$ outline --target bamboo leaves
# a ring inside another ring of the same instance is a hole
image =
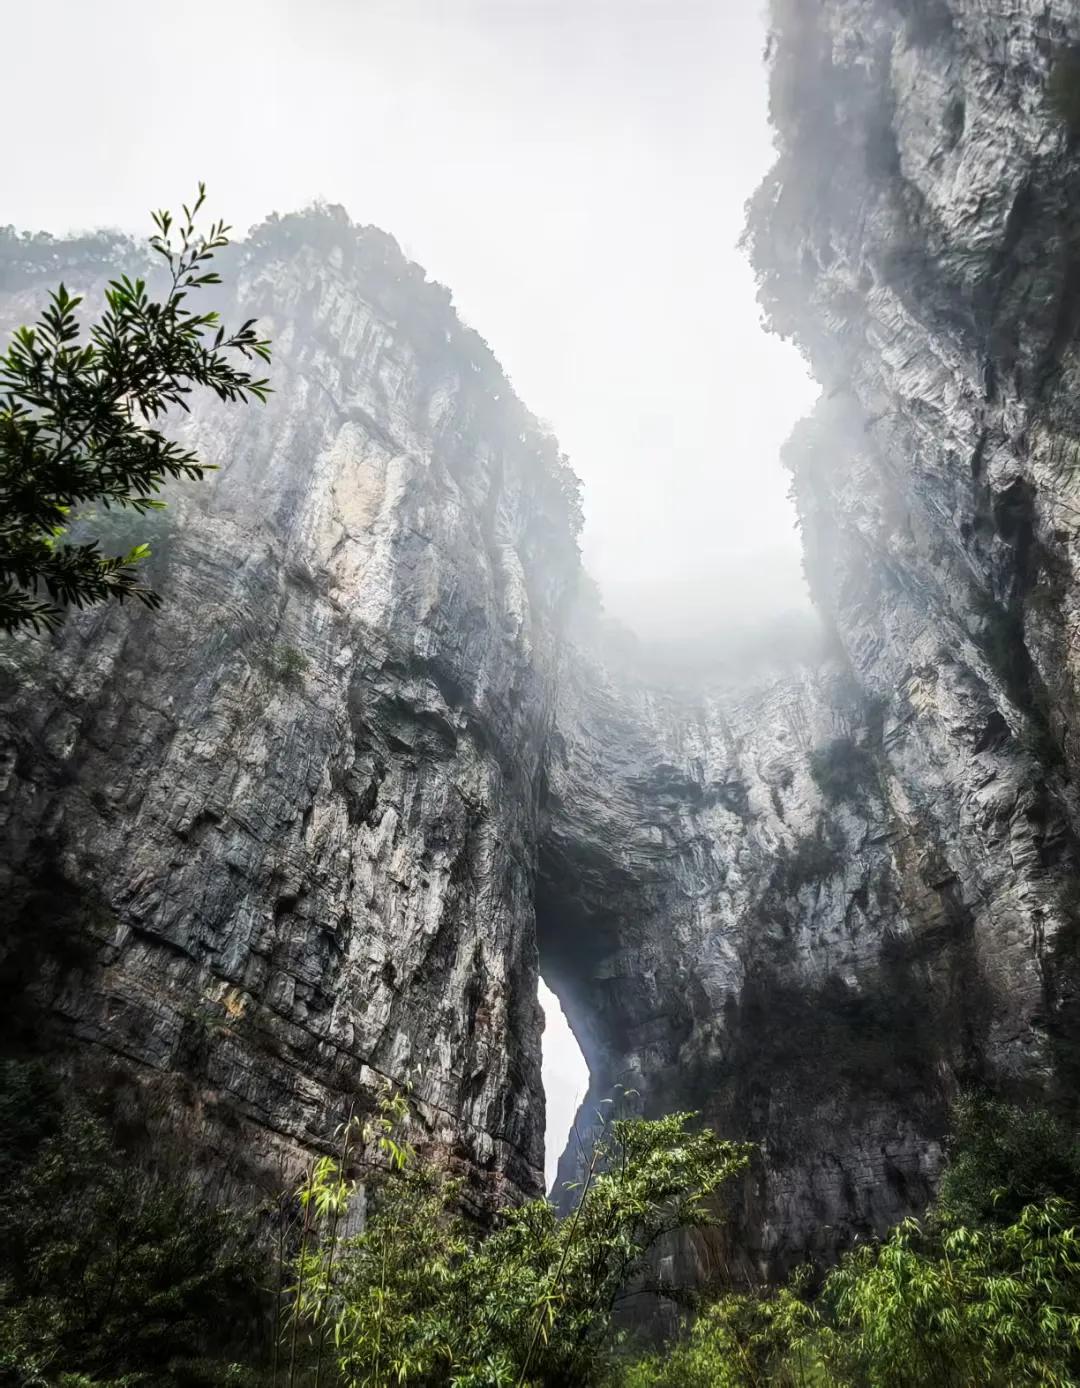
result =
[[[339,1382],[351,1388],[387,1388],[391,1385],[444,1385],[448,1388],[519,1388],[599,1382],[609,1363],[614,1303],[638,1272],[650,1248],[669,1231],[708,1221],[707,1199],[746,1165],[748,1151],[691,1128],[687,1113],[658,1120],[613,1120],[600,1127],[574,1213],[563,1220],[545,1200],[507,1211],[500,1226],[484,1240],[455,1214],[463,1189],[420,1158],[405,1137],[409,1111],[403,1097],[386,1097],[373,1120],[362,1129],[364,1150],[374,1150],[381,1176],[371,1188],[372,1209],[362,1234],[342,1242],[338,1236],[345,1164],[324,1158],[314,1164],[300,1199],[313,1217],[293,1273],[293,1331],[302,1320],[320,1345],[332,1345]]]

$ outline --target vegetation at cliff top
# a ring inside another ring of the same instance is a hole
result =
[[[406,1101],[388,1094],[374,1116],[344,1125],[335,1155],[315,1160],[298,1190],[278,1206],[277,1258],[252,1258],[253,1238],[266,1214],[243,1218],[214,1209],[185,1184],[139,1173],[110,1147],[104,1122],[80,1104],[63,1108],[43,1071],[10,1063],[0,1071],[0,1177],[0,1385],[118,1388],[276,1385],[280,1388],[555,1388],[555,1384],[602,1388],[958,1388],[1080,1384],[1080,1146],[1052,1116],[986,1100],[966,1100],[957,1107],[950,1157],[938,1200],[921,1223],[909,1219],[883,1241],[860,1243],[825,1277],[808,1266],[782,1288],[723,1289],[691,1299],[669,1285],[662,1290],[686,1308],[686,1329],[668,1347],[641,1354],[614,1315],[649,1293],[646,1254],[671,1232],[715,1224],[718,1192],[746,1166],[751,1150],[692,1129],[685,1113],[654,1121],[614,1118],[601,1123],[571,1214],[562,1218],[543,1200],[510,1211],[485,1239],[457,1213],[462,1189],[409,1146]],[[347,1233],[362,1176],[368,1214],[360,1233]]]
[[[269,343],[256,334],[253,319],[228,333],[215,312],[194,313],[186,304],[192,292],[221,282],[208,263],[228,241],[228,227],[218,221],[203,235],[195,227],[206,193],[201,184],[197,199],[177,223],[167,210],[153,213],[156,230],[149,243],[168,269],[168,287],[161,301],[152,296],[144,279],[119,276],[105,290],[105,310],[84,339],[77,311],[83,301],[60,284],[36,325],[18,328],[0,362],[0,630],[56,630],[67,606],[85,607],[111,599],[134,598],[153,608],[161,603],[157,593],[140,582],[139,565],[151,553],[145,542],[113,555],[102,550],[98,538],[74,540],[68,530],[84,505],[146,513],[164,506],[157,496],[165,479],[201,479],[208,468],[193,453],[165,435],[157,425],[171,406],[186,410],[193,387],[207,388],[225,403],[267,398],[269,384],[233,360],[269,362]]]

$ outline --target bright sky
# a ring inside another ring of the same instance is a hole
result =
[[[751,272],[736,248],[745,200],[770,163],[760,0],[188,0],[180,9],[131,0],[36,0],[4,14],[6,51],[31,57],[5,67],[8,111],[33,111],[32,129],[5,163],[2,220],[57,232],[106,225],[142,232],[150,206],[175,205],[206,179],[212,208],[242,230],[272,210],[289,211],[320,196],[395,234],[407,252],[452,289],[462,316],[487,338],[531,410],[552,425],[585,484],[586,558],[613,611],[644,634],[674,635],[753,622],[804,600],[798,546],[777,449],[815,394],[796,353],[760,330]],[[62,101],[42,95],[40,55],[58,52],[73,61],[74,85]]]
[[[585,1097],[588,1085],[588,1070],[555,994],[541,980],[539,996],[545,1015],[545,1029],[542,1052],[542,1072],[547,1104],[547,1125],[545,1137],[545,1169],[546,1185],[549,1192],[554,1182],[558,1164],[579,1106]]]

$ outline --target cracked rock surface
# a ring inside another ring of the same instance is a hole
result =
[[[6,984],[18,1001],[6,1027],[13,1040],[41,1044],[43,1023],[89,1068],[107,1056],[136,1090],[134,1106],[146,1121],[180,1129],[241,1182],[292,1163],[370,1095],[381,1077],[412,1083],[430,1143],[464,1168],[481,1205],[535,1190],[542,1179],[543,1115],[532,895],[540,762],[548,731],[555,626],[577,566],[573,489],[555,450],[516,400],[490,353],[389,238],[330,214],[268,223],[236,260],[230,317],[257,315],[275,341],[274,394],[266,409],[204,409],[190,426],[194,443],[220,472],[173,495],[164,616],[119,610],[74,616],[56,647],[32,638],[4,645],[3,811]],[[5,316],[23,315],[52,263],[14,287]]]
[[[763,1156],[745,1192],[738,1247],[704,1239],[676,1254],[706,1274],[738,1257],[775,1271],[809,1250],[826,1254],[924,1204],[939,1168],[948,1104],[962,1086],[985,1084],[1075,1108],[1078,1028],[1077,662],[1080,421],[1080,158],[1080,130],[1050,98],[1054,72],[1079,71],[1080,15],[1073,4],[1025,0],[773,0],[771,50],[778,163],[751,206],[750,244],[771,325],[798,342],[823,386],[822,402],[787,447],[813,594],[837,650],[810,670],[739,690],[730,676],[673,697],[616,674],[594,648],[561,685],[558,727],[573,729],[552,759],[548,871],[542,873],[540,940],[551,934],[593,1059],[593,1103],[617,1080],[638,1089],[645,1109],[702,1107],[724,1132],[759,1140]],[[600,943],[574,976],[574,935]],[[564,897],[576,852],[586,890]]]

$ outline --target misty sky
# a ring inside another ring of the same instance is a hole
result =
[[[612,611],[647,636],[745,624],[803,601],[798,545],[777,448],[814,396],[797,354],[759,330],[752,275],[736,247],[745,201],[770,160],[759,0],[189,0],[179,9],[130,0],[34,0],[4,13],[6,108],[34,114],[6,164],[0,221],[58,232],[106,225],[142,232],[149,207],[180,202],[205,178],[212,205],[238,228],[321,197],[393,233],[409,254],[452,289],[462,316],[488,339],[528,406],[554,428],[586,486],[586,556]],[[41,87],[44,54],[66,57],[72,90],[56,100]]]
[[[7,64],[7,109],[35,110],[33,127],[6,165],[0,221],[57,231],[107,224],[141,231],[148,207],[180,201],[204,177],[213,203],[238,229],[321,196],[392,232],[432,276],[450,285],[463,316],[488,339],[529,407],[556,430],[586,486],[586,556],[614,612],[645,633],[722,625],[802,601],[798,547],[776,450],[813,395],[797,354],[760,331],[750,271],[736,248],[744,202],[770,161],[759,0],[190,0],[179,10],[128,0],[37,0],[5,14],[6,51],[29,59]],[[35,55],[60,50],[75,59],[76,91],[68,101],[43,100]]]

